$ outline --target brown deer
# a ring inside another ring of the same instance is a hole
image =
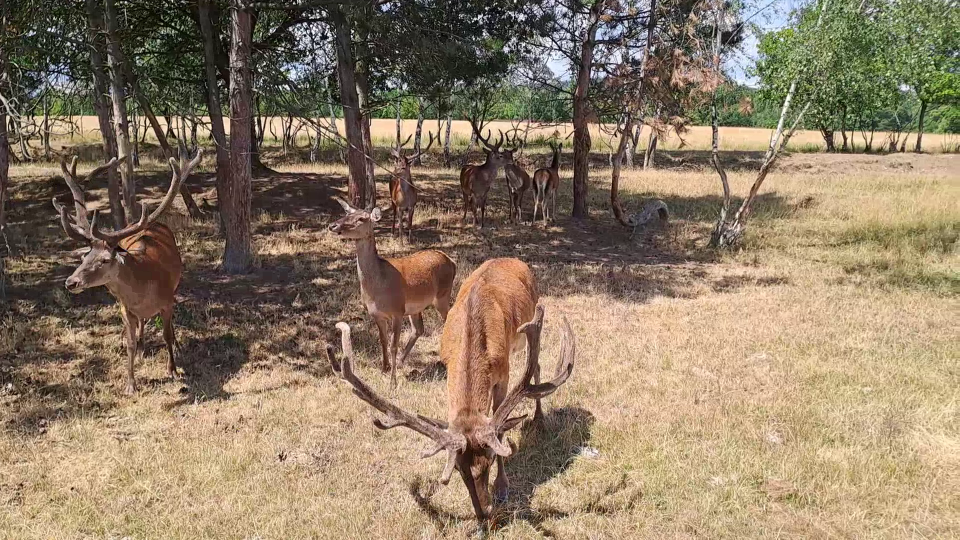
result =
[[[159,206],[151,213],[145,203],[141,203],[141,220],[118,231],[103,231],[97,226],[98,210],[89,218],[84,194],[76,175],[77,158],[74,157],[68,170],[66,162],[61,160],[61,173],[73,196],[75,209],[74,215],[70,216],[66,208],[53,197],[53,205],[59,215],[63,230],[73,239],[89,243],[90,249],[84,256],[80,264],[65,283],[67,290],[74,293],[103,285],[119,301],[125,329],[125,342],[127,353],[125,394],[132,395],[136,390],[133,366],[137,356],[143,349],[144,322],[159,313],[163,324],[163,335],[169,356],[167,366],[169,377],[178,377],[174,352],[175,338],[173,319],[174,298],[182,273],[182,262],[174,235],[168,226],[155,222],[172,204],[183,182],[201,161],[200,149],[193,160],[186,162],[186,151],[181,145],[181,156],[179,164],[171,158],[172,179],[166,194]],[[115,159],[95,169],[85,177],[84,182],[121,163]]]
[[[448,459],[439,480],[445,485],[457,468],[468,491],[477,519],[482,523],[490,517],[493,509],[489,486],[490,467],[497,460],[498,473],[495,483],[495,496],[498,501],[506,500],[508,485],[503,460],[516,450],[505,438],[505,433],[520,423],[527,415],[510,416],[523,399],[536,399],[535,420],[542,418],[540,401],[566,382],[572,372],[575,355],[575,340],[567,320],[563,319],[560,357],[553,380],[540,384],[539,352],[544,310],[537,302],[538,294],[534,276],[526,264],[516,259],[493,259],[481,265],[463,284],[445,325],[441,339],[440,355],[447,368],[448,417],[445,421],[407,412],[379,396],[351,370],[353,356],[349,325],[341,322],[336,325],[341,330],[344,358],[341,364],[331,361],[335,372],[352,386],[355,395],[385,415],[386,419],[374,419],[375,426],[382,430],[404,426],[433,440],[433,446],[420,455],[425,458],[444,451]],[[525,342],[527,347],[525,368],[519,382],[508,392],[511,353],[520,349]]]
[[[472,212],[475,226],[478,222],[478,209],[480,214],[479,225],[482,229],[485,216],[486,199],[490,188],[498,175],[499,169],[504,166],[505,160],[500,148],[503,143],[503,133],[496,144],[491,145],[488,140],[490,133],[488,129],[488,138],[483,137],[474,120],[470,119],[470,123],[476,135],[477,139],[485,147],[486,161],[480,165],[467,165],[462,168],[460,174],[460,183],[464,201],[463,219],[465,223],[468,209]]]
[[[425,333],[422,316],[422,311],[432,304],[445,322],[449,308],[457,266],[445,253],[435,250],[420,251],[404,257],[386,259],[379,257],[374,236],[376,223],[382,219],[382,211],[376,207],[366,210],[356,208],[340,198],[335,198],[348,214],[330,225],[329,229],[343,238],[356,241],[357,262],[362,302],[378,327],[383,358],[382,371],[390,371],[392,384],[397,385],[396,371],[398,364],[397,353],[403,318],[408,316],[415,332],[408,340],[398,361],[401,367],[417,340]]]
[[[514,141],[515,145],[513,148],[502,150],[505,162],[504,169],[507,187],[510,196],[511,212],[511,221],[522,222],[522,201],[526,191],[530,189],[531,185],[531,177],[524,169],[515,163],[514,158],[514,153],[519,149],[521,145]]]
[[[556,194],[559,187],[559,178],[560,156],[562,147],[562,143],[558,143],[555,147],[551,142],[551,148],[553,152],[552,160],[550,166],[536,170],[533,177],[534,199],[535,202],[533,216],[531,224],[535,222],[538,205],[540,207],[544,225],[546,225],[548,218],[552,220],[555,219],[556,206]],[[547,197],[552,198],[552,208],[548,215]]]
[[[413,183],[410,168],[412,163],[416,161],[421,155],[429,150],[435,140],[432,131],[429,135],[429,142],[427,146],[411,156],[404,156],[402,148],[411,139],[412,135],[390,152],[395,160],[395,170],[390,178],[389,187],[392,206],[394,214],[393,230],[402,240],[404,219],[407,221],[408,241],[412,236],[412,228],[414,211],[418,200],[418,193]]]

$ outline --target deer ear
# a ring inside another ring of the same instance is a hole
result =
[[[124,248],[120,246],[114,247],[113,253],[114,257],[122,264],[126,263],[125,259],[129,252]]]
[[[370,216],[371,220],[375,222],[379,222],[381,220],[382,216],[382,212],[380,208],[378,207],[374,207],[370,212]]]

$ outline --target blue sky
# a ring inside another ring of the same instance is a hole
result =
[[[749,24],[756,25],[761,32],[779,29],[785,26],[789,14],[792,10],[805,3],[805,0],[744,0],[747,6],[744,10],[745,18],[749,18]],[[724,61],[727,72],[733,79],[742,84],[755,85],[757,80],[746,73],[756,60],[758,40],[755,32],[750,29],[740,49],[729,55]],[[567,74],[570,67],[563,61],[558,58],[553,58],[547,63],[555,74]]]

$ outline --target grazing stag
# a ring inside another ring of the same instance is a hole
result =
[[[432,304],[443,321],[447,318],[457,265],[443,252],[436,250],[424,250],[404,257],[385,259],[378,255],[374,236],[376,223],[382,219],[382,211],[376,207],[366,210],[356,208],[340,198],[335,198],[347,214],[328,228],[342,238],[356,240],[357,262],[362,302],[378,327],[383,358],[382,371],[390,371],[392,384],[397,385],[396,369],[398,364],[397,353],[403,318],[408,316],[415,331],[405,345],[398,362],[402,366],[418,338],[424,334],[422,311]]]
[[[550,166],[536,170],[533,177],[534,199],[535,200],[533,217],[531,223],[535,222],[538,205],[540,207],[544,225],[546,225],[548,218],[552,220],[555,219],[556,206],[556,194],[559,187],[559,178],[560,156],[562,147],[562,143],[558,143],[555,147],[551,142],[551,148],[553,152],[552,160]],[[547,197],[552,198],[552,208],[548,215]]]
[[[341,364],[333,363],[333,370],[352,386],[354,394],[387,417],[373,421],[377,428],[386,429],[404,426],[433,440],[433,445],[420,455],[425,458],[444,451],[448,459],[439,480],[445,485],[456,468],[467,488],[478,521],[483,522],[491,516],[493,506],[489,486],[490,467],[497,460],[498,473],[495,483],[495,496],[498,501],[506,500],[508,485],[503,460],[514,452],[514,447],[504,437],[506,432],[520,423],[527,415],[510,416],[523,399],[536,399],[535,420],[542,417],[540,401],[566,382],[572,372],[575,355],[575,339],[565,317],[562,326],[563,333],[560,357],[553,380],[540,385],[539,350],[544,311],[537,303],[538,295],[533,273],[526,264],[516,259],[493,259],[481,265],[463,284],[443,330],[440,355],[447,368],[448,417],[446,422],[405,411],[379,396],[352,371],[351,362],[353,358],[349,325],[341,322],[336,325],[341,330],[344,358]],[[521,349],[525,342],[527,347],[526,365],[520,379],[508,393],[511,352]]]
[[[98,211],[94,211],[92,218],[88,218],[84,194],[76,175],[77,157],[73,158],[69,170],[65,161],[61,161],[61,171],[74,199],[75,213],[70,216],[66,207],[53,198],[53,203],[65,233],[73,239],[89,243],[90,249],[84,256],[81,263],[65,282],[67,290],[74,293],[102,285],[119,301],[124,324],[127,355],[125,394],[134,394],[136,390],[133,365],[138,354],[143,350],[144,321],[160,313],[163,325],[163,335],[169,356],[167,370],[170,377],[177,377],[174,349],[175,339],[173,320],[174,298],[182,273],[182,262],[174,235],[168,226],[155,222],[171,205],[179,191],[181,185],[201,160],[201,151],[190,162],[186,162],[186,151],[181,145],[181,156],[179,164],[171,158],[172,179],[166,194],[159,206],[151,213],[145,203],[141,203],[141,220],[118,231],[102,231],[97,224]],[[121,163],[115,158],[88,174],[84,182]]]
[[[515,163],[513,155],[515,151],[519,149],[520,144],[516,144],[512,149],[506,149],[502,152],[505,163],[504,168],[507,187],[510,195],[511,213],[511,221],[515,220],[522,223],[522,200],[526,192],[531,186],[531,177],[524,169]]]
[[[390,179],[389,186],[391,201],[394,215],[393,232],[403,239],[404,218],[407,222],[408,238],[412,236],[412,228],[414,212],[418,199],[418,193],[413,183],[410,168],[412,163],[416,160],[431,147],[435,140],[433,134],[429,133],[429,142],[427,146],[411,156],[404,156],[402,148],[410,139],[412,135],[390,152],[395,160],[395,169]]]
[[[479,210],[479,225],[482,229],[485,216],[486,201],[488,193],[499,172],[506,162],[500,148],[503,143],[503,133],[496,144],[491,145],[488,140],[490,133],[488,129],[488,138],[484,138],[474,120],[469,121],[478,139],[485,148],[486,160],[482,165],[467,165],[462,168],[460,174],[460,183],[464,201],[463,219],[465,223],[468,209],[472,212],[474,219],[474,224],[478,223],[477,214]]]

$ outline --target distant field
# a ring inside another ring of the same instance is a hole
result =
[[[721,132],[721,148],[725,150],[764,150],[769,142],[771,130],[758,128],[722,127]],[[924,152],[935,153],[955,150],[960,144],[960,135],[927,133],[923,137]],[[789,148],[794,151],[817,151],[825,149],[823,140],[818,131],[800,131],[793,138]],[[710,149],[711,131],[708,126],[694,126],[683,136],[684,148],[695,150]],[[372,133],[376,144],[392,144],[396,131],[395,119],[374,119]],[[533,141],[539,136],[546,137],[558,136],[564,138],[572,132],[572,124],[548,125],[532,125],[528,140]],[[609,131],[613,126],[593,125],[591,130],[595,152],[606,152],[616,145],[616,141],[611,141]],[[467,121],[454,121],[452,127],[454,144],[458,146],[466,145],[471,129]],[[75,118],[83,136],[89,138],[95,137],[98,130],[96,117],[87,116]],[[680,148],[682,143],[676,135],[672,134],[658,143],[658,148],[669,150]],[[272,118],[267,128],[267,137],[280,136],[282,130],[280,118]],[[497,130],[510,130],[515,124],[505,121],[495,121],[488,125],[495,138]],[[402,125],[402,137],[414,133],[416,125],[416,120],[403,120]],[[873,149],[884,147],[887,133],[878,131],[874,136]],[[853,144],[859,149],[865,145],[860,132],[853,132]],[[437,120],[427,120],[424,125],[424,130],[438,132]],[[641,137],[640,149],[646,147],[648,130]],[[912,150],[916,134],[910,135],[907,147]],[[59,125],[53,128],[58,133],[64,133],[67,126]],[[299,144],[306,144],[306,134],[301,132]],[[842,139],[838,133],[836,137],[838,148]],[[339,130],[343,133],[342,119],[339,123]],[[201,136],[206,135],[206,130],[200,129]],[[154,140],[151,131],[148,140]],[[165,126],[164,120],[160,117],[161,124]],[[520,129],[524,129],[524,124],[519,124]]]

